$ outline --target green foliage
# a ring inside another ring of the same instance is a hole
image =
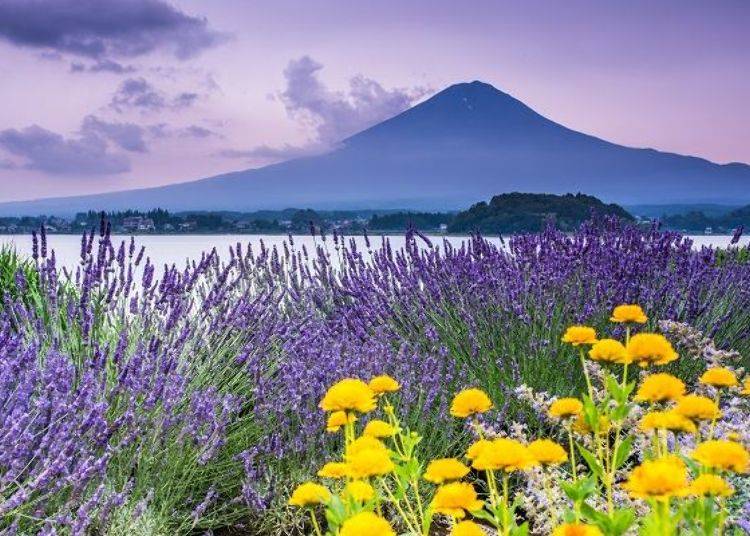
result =
[[[3,246],[0,250],[0,299],[6,296],[12,299],[21,298],[26,305],[43,306],[40,290],[39,274],[35,265],[31,260],[21,258],[13,247]],[[23,276],[23,288],[19,288],[17,277],[19,271]],[[0,301],[0,307],[3,307],[2,301]]]
[[[403,231],[411,225],[421,230],[432,230],[439,229],[442,224],[449,225],[455,216],[450,213],[432,213],[410,212],[400,212],[392,214],[375,215],[371,218],[368,227],[373,230],[398,231]]]
[[[693,232],[703,232],[706,228],[711,227],[714,232],[730,232],[740,226],[750,226],[750,204],[724,213],[712,213],[702,210],[691,210],[685,213],[662,215],[661,220],[665,226],[672,229],[683,230]]]
[[[627,220],[633,220],[632,216],[617,204],[606,204],[595,197],[578,193],[561,195],[518,193],[513,193],[494,196],[489,203],[483,202],[475,204],[471,208],[456,215],[448,230],[452,232],[468,232],[477,231],[488,234],[505,233],[530,232],[542,230],[548,221],[553,221],[558,229],[565,231],[574,230],[584,221],[590,218],[593,210],[601,215],[612,215]]]

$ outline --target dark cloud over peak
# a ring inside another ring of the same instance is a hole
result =
[[[353,76],[349,81],[348,91],[338,91],[328,88],[317,76],[324,66],[307,55],[298,59],[290,61],[284,71],[286,88],[270,99],[278,98],[284,105],[289,115],[312,129],[311,141],[301,145],[284,144],[280,146],[260,145],[246,149],[229,148],[218,152],[213,156],[235,159],[243,159],[256,164],[268,164],[327,152],[336,147],[341,140],[408,109],[413,103],[430,91],[424,88],[400,89],[402,88],[386,89],[378,82],[362,75]]]
[[[386,89],[378,82],[362,75],[358,75],[350,79],[348,92],[330,90],[317,76],[324,66],[307,55],[298,59],[290,61],[284,71],[286,82],[286,89],[278,95],[291,116],[314,127],[317,142],[327,144],[336,143],[355,133],[406,110],[417,100],[430,91],[424,88],[399,89]]]
[[[158,50],[167,50],[179,59],[187,59],[225,40],[226,36],[210,28],[206,19],[189,15],[162,0],[46,0],[3,0],[0,4],[0,37],[16,45],[98,59],[117,57],[136,57]]]

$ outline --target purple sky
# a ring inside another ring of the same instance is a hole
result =
[[[336,141],[392,115],[451,83],[480,79],[514,95],[545,116],[572,128],[623,144],[697,155],[719,162],[750,161],[750,1],[577,1],[397,1],[185,0],[169,3],[162,0],[0,0],[0,201],[124,189],[184,181],[324,150]]]

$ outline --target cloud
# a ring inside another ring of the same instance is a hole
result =
[[[128,78],[122,82],[112,97],[109,107],[122,114],[126,109],[135,109],[145,112],[152,112],[167,109],[178,109],[190,107],[199,100],[200,94],[192,92],[183,92],[171,98],[156,88],[141,76],[137,78]]]
[[[80,62],[72,62],[70,66],[70,71],[75,73],[86,72],[94,73],[107,72],[117,74],[126,74],[134,72],[136,68],[130,65],[124,65],[113,60],[103,59],[91,64],[87,64]]]
[[[191,106],[198,100],[199,96],[197,93],[191,92],[183,92],[174,97],[172,103],[172,107],[178,108],[187,107]]]
[[[73,174],[90,175],[105,175],[122,173],[130,170],[130,162],[127,156],[110,152],[105,138],[95,133],[85,132],[76,138],[68,138],[34,124],[22,130],[8,129],[0,131],[0,146],[9,153],[26,160],[22,167],[41,171],[55,175],[69,175]]]
[[[222,137],[221,135],[209,129],[196,125],[190,125],[179,130],[177,134],[181,137],[190,138],[188,137],[197,138]]]
[[[84,136],[89,135],[94,135],[104,137],[122,149],[132,152],[143,153],[148,152],[144,137],[146,133],[146,129],[134,123],[128,123],[108,122],[100,119],[92,115],[88,115],[84,120],[81,128],[81,132]]]
[[[226,149],[215,153],[215,156],[234,159],[244,159],[256,163],[267,163],[283,161],[324,152],[329,148],[316,144],[311,144],[304,146],[296,146],[288,144],[284,144],[283,146],[277,147],[266,145],[262,145],[249,149]]]
[[[113,96],[109,106],[116,111],[121,112],[128,108],[153,111],[162,109],[167,105],[164,96],[143,78],[128,78],[122,82]]]
[[[41,0],[3,0],[0,4],[0,37],[16,45],[95,59],[118,57],[137,57],[159,50],[166,50],[182,61],[226,40],[226,36],[210,28],[206,19],[189,15],[162,0]]]
[[[147,126],[147,131],[152,137],[157,139],[180,138],[192,138],[203,139],[211,137],[223,138],[223,135],[213,130],[197,125],[191,125],[184,127],[180,127],[174,128],[165,123],[159,123]]]
[[[328,88],[317,76],[324,66],[307,55],[289,62],[284,72],[287,87],[277,95],[290,116],[313,129],[312,139],[308,143],[298,146],[287,144],[280,146],[261,145],[248,149],[225,149],[214,154],[220,157],[245,159],[255,163],[267,164],[327,152],[342,140],[377,123],[389,118],[409,108],[412,104],[430,91],[424,88],[400,89],[385,89],[379,82],[361,75],[350,78],[348,91],[335,91]]]
[[[332,145],[353,134],[408,109],[415,102],[429,91],[423,88],[401,89],[385,89],[379,82],[361,75],[350,78],[348,92],[330,90],[318,77],[318,73],[324,66],[308,56],[304,56],[298,59],[290,61],[284,71],[286,82],[286,89],[278,95],[290,116],[314,128],[317,142]]]
[[[0,169],[7,170],[17,169],[17,165],[12,161],[8,159],[0,159]]]

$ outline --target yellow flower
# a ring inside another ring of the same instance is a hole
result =
[[[400,385],[393,377],[386,375],[380,375],[371,379],[369,383],[370,389],[377,395],[385,393],[398,391],[400,389]]]
[[[388,453],[386,445],[381,441],[379,439],[368,436],[361,436],[350,443],[346,448],[346,455],[351,455],[368,450],[377,450]]]
[[[677,359],[678,355],[674,350],[671,344],[663,335],[651,333],[640,333],[631,337],[626,348],[632,360],[642,367],[650,365],[662,365],[667,364]]]
[[[636,323],[647,323],[648,319],[641,307],[637,305],[633,305],[623,304],[625,305],[620,305],[614,308],[610,321],[614,322],[623,323],[631,322]]]
[[[486,536],[486,533],[481,529],[479,525],[471,521],[461,521],[453,526],[451,532],[451,536]]]
[[[683,496],[688,493],[688,473],[687,468],[682,460],[675,456],[668,456],[645,461],[631,472],[627,482],[622,485],[629,492],[632,497],[645,499],[666,500],[675,496]]]
[[[588,434],[593,432],[592,428],[589,425],[584,416],[585,415],[580,414],[573,423],[573,429],[582,434]],[[604,415],[599,415],[597,434],[602,435],[609,433],[611,426],[609,418]]]
[[[588,354],[591,359],[597,361],[614,363],[619,364],[627,364],[633,362],[624,345],[618,341],[613,339],[602,339],[595,343]]]
[[[469,468],[460,461],[454,458],[435,459],[429,463],[423,477],[426,480],[437,484],[441,484],[446,481],[457,480],[466,476],[469,472]]]
[[[555,528],[551,536],[602,536],[602,532],[596,526],[579,523],[566,523]]]
[[[477,494],[471,483],[455,482],[440,486],[436,492],[432,502],[432,507],[436,513],[450,516],[460,519],[466,516],[466,511],[477,511],[483,507],[483,502],[477,498]]]
[[[366,502],[372,499],[375,494],[375,490],[368,482],[361,480],[355,480],[350,482],[345,486],[344,491],[345,494],[351,497],[356,501],[361,502]]]
[[[356,421],[356,417],[353,415],[349,415],[344,411],[334,411],[328,418],[326,428],[327,432],[332,433],[337,432],[340,428],[348,423],[352,423]]]
[[[348,476],[349,470],[347,464],[342,462],[328,462],[319,470],[317,474],[319,477],[337,479],[344,478]]]
[[[484,391],[476,388],[470,388],[459,392],[454,398],[450,410],[451,415],[455,417],[465,418],[474,414],[483,413],[492,408],[492,402]]]
[[[363,435],[377,438],[393,436],[395,434],[395,430],[392,425],[384,421],[375,419],[367,423],[363,432]]]
[[[543,465],[555,465],[563,463],[568,459],[567,453],[562,446],[555,442],[548,439],[540,439],[532,442],[528,445],[528,449],[537,462]]]
[[[293,506],[304,507],[328,502],[331,496],[329,490],[323,486],[312,482],[307,482],[298,486],[293,492],[289,500],[289,504]]]
[[[575,346],[586,344],[593,344],[597,342],[596,336],[596,332],[593,328],[585,326],[571,326],[566,331],[562,338],[562,342],[569,343]]]
[[[468,448],[466,456],[468,459],[473,460],[477,458],[485,448],[491,446],[492,442],[489,440],[484,439],[480,439],[475,442]]]
[[[347,378],[342,380],[330,387],[318,406],[325,411],[355,410],[364,413],[371,411],[376,407],[375,395],[368,385],[359,379]]]
[[[341,536],[397,536],[388,522],[383,518],[372,512],[365,511],[357,514],[346,520],[342,525],[339,534]]]
[[[697,496],[720,496],[724,497],[731,496],[734,492],[733,487],[724,479],[717,475],[706,473],[698,476],[692,483],[690,487],[690,494]]]
[[[663,402],[669,400],[676,400],[684,395],[686,388],[684,382],[672,375],[665,373],[659,373],[646,376],[636,394],[635,400],[642,401],[647,401],[652,403]]]
[[[699,381],[704,384],[716,387],[730,387],[738,385],[738,380],[734,372],[724,367],[713,367],[705,371],[700,378]]]
[[[550,405],[549,412],[550,416],[558,418],[565,418],[580,415],[583,409],[583,405],[581,401],[575,398],[562,398],[555,401]]]
[[[706,467],[720,470],[733,471],[739,473],[746,473],[750,467],[750,455],[743,445],[736,442],[724,440],[710,440],[698,444],[694,451],[691,453],[691,457]]]
[[[348,476],[358,479],[382,475],[389,473],[395,468],[386,446],[380,441],[369,436],[362,436],[351,443],[346,449],[345,458],[348,469]]]
[[[697,429],[695,424],[688,418],[674,411],[652,411],[643,416],[639,424],[640,429],[645,432],[664,429],[665,430],[678,431],[690,433],[695,433]]]
[[[721,418],[721,412],[716,402],[706,397],[699,395],[692,394],[681,397],[673,410],[677,413],[692,420],[711,420]]]
[[[739,393],[746,396],[750,396],[750,377],[744,380],[743,385],[743,390]]]
[[[502,438],[498,438],[493,440],[480,451],[477,457],[473,460],[472,465],[476,470],[500,470],[508,472],[520,470],[524,470],[537,465],[537,461],[527,447],[518,441],[512,439]]]

